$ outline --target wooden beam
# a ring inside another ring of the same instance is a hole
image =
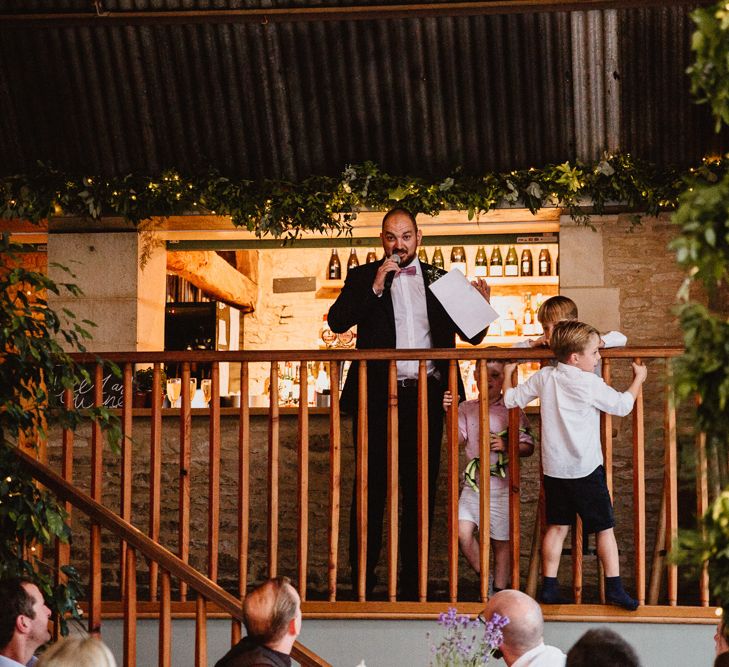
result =
[[[245,313],[254,312],[257,299],[257,285],[249,278],[241,273],[213,251],[193,251],[181,252],[167,251],[167,267],[168,271],[175,273],[215,298],[238,308]]]
[[[496,0],[492,2],[482,1],[468,2],[358,6],[271,8],[261,9],[217,10],[98,12],[90,8],[89,12],[5,14],[0,16],[0,28],[13,28],[19,25],[28,25],[36,27],[81,26],[99,27],[136,25],[247,24],[285,23],[393,19],[407,19],[429,17],[450,17],[541,12],[590,11],[588,10],[655,6],[659,5],[694,7],[683,0],[664,2],[657,0]]]

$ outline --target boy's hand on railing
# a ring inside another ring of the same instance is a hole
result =
[[[452,404],[453,401],[451,392],[447,390],[447,391],[444,392],[443,401],[443,409],[447,412]]]
[[[634,376],[635,380],[642,384],[647,377],[647,367],[643,364],[638,364],[633,361],[632,365],[634,372]]]

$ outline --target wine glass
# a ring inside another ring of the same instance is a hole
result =
[[[190,377],[190,401],[192,401],[194,397],[195,393],[197,389],[197,378],[195,377]]]
[[[170,403],[170,407],[176,407],[176,403],[180,397],[181,389],[181,378],[177,377],[173,378],[167,378],[166,389],[167,397]]]
[[[209,403],[211,399],[212,385],[212,379],[201,379],[201,387],[203,394],[204,399],[206,403]]]

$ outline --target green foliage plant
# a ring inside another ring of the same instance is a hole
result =
[[[50,426],[74,429],[89,418],[98,420],[113,442],[119,442],[119,421],[104,407],[81,409],[65,407],[62,400],[63,389],[71,389],[84,380],[91,382],[88,372],[73,361],[61,345],[61,341],[74,350],[85,351],[85,343],[90,337],[91,322],[78,322],[70,311],[64,311],[65,320],[47,305],[47,293],[79,295],[80,291],[72,282],[57,283],[44,274],[24,268],[18,258],[21,247],[11,243],[7,234],[0,236],[0,254],[4,259],[4,265],[0,270],[0,577],[28,576],[38,585],[61,624],[61,631],[66,633],[66,617],[78,617],[77,601],[82,592],[81,578],[72,566],[63,567],[64,581],[56,583],[53,569],[41,555],[51,555],[56,541],[69,542],[70,536],[65,509],[51,493],[38,487],[13,452],[22,443],[28,445],[46,437]]]
[[[698,397],[696,429],[706,434],[707,447],[725,458],[729,452],[729,302],[729,175],[712,173],[713,178],[688,178],[673,219],[679,230],[672,244],[678,262],[686,271],[687,276],[679,292],[678,314],[684,336],[685,354],[674,362],[675,391],[678,401],[693,401]],[[723,123],[729,124],[729,11],[723,2],[711,7],[696,9],[691,15],[697,27],[693,36],[692,47],[695,53],[695,62],[689,69],[694,93],[703,95],[700,101],[709,102],[717,122],[717,131]],[[711,591],[723,607],[725,626],[729,617],[729,490],[724,490],[701,519],[698,531],[682,533],[672,557],[677,562],[708,566]],[[694,298],[699,291],[706,296],[706,305]]]
[[[725,160],[709,161],[683,173],[643,162],[629,154],[607,154],[590,164],[577,161],[537,166],[507,172],[467,173],[459,167],[448,175],[431,178],[386,173],[373,162],[349,165],[337,176],[313,176],[298,182],[270,179],[257,181],[235,178],[213,170],[189,176],[170,169],[158,175],[131,174],[116,176],[66,174],[43,164],[33,173],[0,177],[0,218],[37,221],[65,214],[96,220],[104,216],[119,216],[138,226],[152,217],[191,214],[216,214],[230,216],[233,226],[244,227],[257,235],[291,240],[308,231],[335,234],[347,233],[359,210],[386,210],[399,203],[418,213],[433,215],[445,210],[466,210],[470,220],[499,207],[521,206],[535,212],[544,207],[561,206],[578,222],[589,223],[589,214],[601,215],[609,204],[619,204],[650,215],[675,207],[685,186],[684,177],[716,179],[727,171]]]

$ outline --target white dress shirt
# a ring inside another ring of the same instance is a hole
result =
[[[532,649],[518,658],[510,667],[564,667],[566,660],[566,656],[559,648],[542,644]]]
[[[506,391],[504,397],[504,403],[508,408],[523,407],[536,398],[540,398],[542,427],[542,458],[544,474],[556,478],[571,479],[585,477],[603,463],[600,439],[600,411],[619,416],[629,415],[634,403],[634,397],[628,392],[618,392],[593,373],[559,362],[556,367],[548,366],[541,369],[525,382]]]
[[[37,662],[37,657],[33,656],[27,665],[27,666],[14,660],[4,656],[0,655],[0,667],[29,667]]]
[[[432,339],[427,311],[425,288],[420,261],[416,258],[407,266],[414,266],[416,270],[416,275],[396,276],[393,280],[390,290],[394,310],[396,333],[396,349],[416,349],[432,347]],[[397,371],[399,380],[418,377],[419,360],[397,361]],[[427,370],[429,375],[435,371],[435,364],[431,361],[427,361]]]

